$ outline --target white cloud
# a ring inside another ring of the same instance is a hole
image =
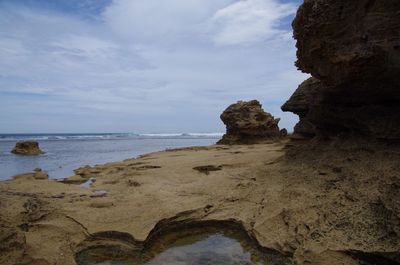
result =
[[[103,17],[106,24],[115,33],[122,38],[139,43],[157,41],[164,42],[176,41],[186,37],[195,35],[200,33],[202,24],[221,8],[235,1],[233,0],[215,0],[211,1],[197,0],[135,0],[114,0],[112,4],[105,10]]]
[[[170,0],[166,1],[152,0],[115,0],[105,11],[103,15],[104,21],[114,33],[123,38],[138,43],[147,43],[156,41],[175,44],[181,41],[187,42],[193,39],[197,41],[208,38],[219,45],[227,45],[246,44],[268,39],[275,38],[279,35],[287,34],[287,30],[280,30],[280,20],[295,13],[296,5],[290,3],[283,4],[276,0],[217,0],[211,1],[189,0]]]
[[[78,17],[40,10],[15,8],[11,5],[0,9],[0,95],[1,131],[21,128],[32,119],[46,121],[52,114],[53,123],[49,124],[49,131],[57,120],[54,115],[62,116],[66,119],[64,131],[83,130],[87,131],[100,130],[102,116],[113,126],[106,130],[123,131],[222,131],[223,126],[219,119],[220,112],[231,103],[241,99],[258,99],[265,104],[265,109],[281,117],[280,107],[304,76],[294,68],[295,52],[293,40],[289,36],[289,28],[278,30],[280,20],[292,11],[292,5],[281,4],[276,0],[249,0],[245,1],[219,0],[115,0],[105,10],[100,21],[83,20]],[[294,116],[281,122],[289,128],[294,122]],[[61,131],[65,123],[59,123],[56,130]],[[269,39],[268,45],[259,41]],[[71,129],[75,121],[77,126]]]
[[[294,13],[296,9],[295,4],[282,4],[275,0],[243,0],[234,3],[216,12],[212,19],[212,23],[215,31],[214,41],[218,44],[223,45],[245,44],[267,39],[276,38],[281,34],[287,33],[287,29],[283,30],[278,29],[280,20]]]

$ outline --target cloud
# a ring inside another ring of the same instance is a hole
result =
[[[244,44],[275,38],[279,38],[283,34],[287,33],[287,29],[283,30],[279,29],[280,24],[280,20],[295,13],[296,7],[294,4],[282,4],[275,0],[242,0],[234,3],[224,8],[217,11],[214,15],[211,20],[215,33],[214,40],[217,44],[226,45]]]
[[[293,3],[281,3],[277,0],[218,0],[210,1],[188,0],[171,0],[167,1],[149,0],[116,0],[103,12],[103,19],[110,29],[121,37],[138,43],[159,41],[164,43],[171,42],[175,44],[180,41],[203,40],[207,38],[219,45],[233,45],[253,42],[278,37],[278,35],[287,33],[288,29],[280,30],[280,20],[295,13],[297,6]]]
[[[226,106],[238,100],[258,99],[264,104],[264,108],[277,116],[283,115],[279,108],[305,76],[297,72],[293,64],[295,57],[294,43],[290,36],[290,25],[282,25],[282,19],[293,13],[293,5],[281,3],[277,0],[249,0],[245,1],[223,0],[115,0],[103,9],[93,21],[78,13],[74,14],[40,8],[15,6],[11,0],[7,5],[0,3],[0,107],[1,118],[0,132],[24,132],[47,131],[99,131],[107,123],[105,131],[162,131],[166,132],[189,131],[224,131],[223,125],[218,116]],[[281,124],[291,128],[297,118],[286,115]],[[40,125],[32,125],[31,119],[43,121]],[[92,9],[97,10],[93,1],[88,1]]]
[[[116,0],[103,12],[103,18],[107,26],[120,37],[138,43],[145,43],[157,41],[162,42],[176,42],[183,39],[187,40],[196,36],[195,35],[201,33],[203,24],[216,12],[234,1],[235,0],[218,0],[210,1],[188,0],[170,0],[166,1],[152,0]]]

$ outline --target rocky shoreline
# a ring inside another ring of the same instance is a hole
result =
[[[75,170],[76,175],[60,182],[29,174],[0,183],[0,264],[31,265],[75,265],[77,255],[83,251],[98,248],[117,256],[143,250],[144,246],[169,230],[197,228],[202,225],[231,226],[242,231],[255,241],[259,247],[282,255],[296,265],[400,265],[400,123],[400,100],[398,76],[400,69],[399,19],[400,4],[398,0],[377,1],[371,0],[306,0],[300,8],[293,24],[298,51],[297,67],[313,76],[303,83],[282,109],[299,115],[300,121],[295,128],[296,137],[289,141],[278,128],[278,120],[263,111],[257,101],[241,102],[231,106],[221,116],[228,129],[221,143],[236,145],[219,145],[178,149],[144,155],[138,158]],[[77,185],[92,180],[88,187]]]
[[[398,196],[400,181],[397,175],[400,156],[400,147],[377,144],[359,144],[335,145],[331,143],[310,145],[303,142],[289,142],[285,140],[280,142],[254,145],[218,146],[179,149],[149,154],[137,159],[95,166],[93,176],[95,182],[88,188],[44,179],[20,178],[0,183],[1,237],[0,264],[75,264],[75,255],[85,249],[99,247],[129,252],[151,239],[156,240],[158,234],[173,228],[196,227],[202,224],[232,224],[240,227],[263,248],[279,252],[293,260],[293,264],[395,264],[399,263],[400,243],[399,231],[400,201]],[[221,169],[206,173],[193,169],[200,166],[215,166]],[[373,259],[386,260],[390,263],[374,263]],[[95,195],[100,191],[105,191],[102,196]]]
[[[293,22],[294,38],[296,39],[297,57],[296,67],[303,72],[310,74],[312,77],[301,84],[295,93],[281,109],[298,114],[301,121],[295,126],[295,133],[307,137],[317,137],[326,139],[338,137],[367,137],[373,140],[377,139],[397,142],[400,138],[400,98],[398,76],[400,72],[400,2],[396,0],[377,1],[373,0],[358,0],[354,1],[342,0],[335,1],[327,0],[307,0],[301,5]]]

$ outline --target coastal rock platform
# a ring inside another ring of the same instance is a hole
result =
[[[400,249],[400,210],[398,164],[400,157],[400,147],[375,144],[317,144],[285,141],[267,144],[197,147],[178,149],[144,155],[138,158],[96,166],[90,169],[93,182],[88,187],[51,180],[37,180],[33,178],[18,178],[0,183],[0,264],[61,265],[74,265],[77,253],[95,247],[116,248],[126,253],[153,240],[157,240],[157,236],[171,229],[197,227],[203,224],[221,225],[234,224],[242,229],[262,247],[280,252],[291,259],[294,264],[398,264]]]

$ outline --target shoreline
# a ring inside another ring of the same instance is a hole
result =
[[[214,144],[217,140],[213,138],[173,139],[121,139],[96,140],[59,140],[39,141],[41,147],[46,154],[39,156],[18,156],[9,152],[15,147],[15,142],[0,142],[0,149],[4,151],[0,158],[0,164],[2,168],[0,175],[0,181],[8,179],[14,176],[30,172],[36,168],[40,168],[48,173],[52,179],[63,179],[73,175],[75,169],[88,165],[92,166],[134,158],[140,155],[145,154],[150,152],[161,151],[165,149],[186,146],[193,146]]]
[[[331,264],[340,260],[346,264],[358,264],[351,253],[379,253],[384,256],[400,250],[396,239],[381,242],[382,232],[390,232],[389,227],[383,228],[381,217],[374,215],[376,207],[397,213],[391,204],[398,202],[389,196],[393,191],[380,188],[392,189],[399,180],[388,174],[387,168],[396,164],[399,158],[388,153],[386,147],[374,147],[375,156],[371,159],[370,150],[353,151],[358,147],[348,145],[338,151],[328,146],[323,146],[320,154],[314,150],[307,155],[295,149],[309,147],[307,142],[290,142],[286,140],[280,142],[250,145],[193,147],[151,153],[132,159],[92,167],[94,183],[91,187],[85,188],[52,180],[18,179],[0,183],[1,236],[8,234],[0,258],[2,264],[5,257],[21,264],[29,257],[29,264],[75,264],[74,257],[78,252],[96,245],[107,247],[130,244],[130,238],[144,243],[157,226],[161,231],[175,224],[189,226],[196,223],[229,221],[240,223],[247,234],[256,239],[261,247],[279,252],[302,264],[308,261],[314,264]],[[373,184],[370,179],[383,172],[387,173]],[[371,165],[371,161],[385,161],[378,165]],[[386,226],[394,224],[386,220]],[[361,173],[368,169],[370,174]],[[346,159],[353,159],[346,163]]]

